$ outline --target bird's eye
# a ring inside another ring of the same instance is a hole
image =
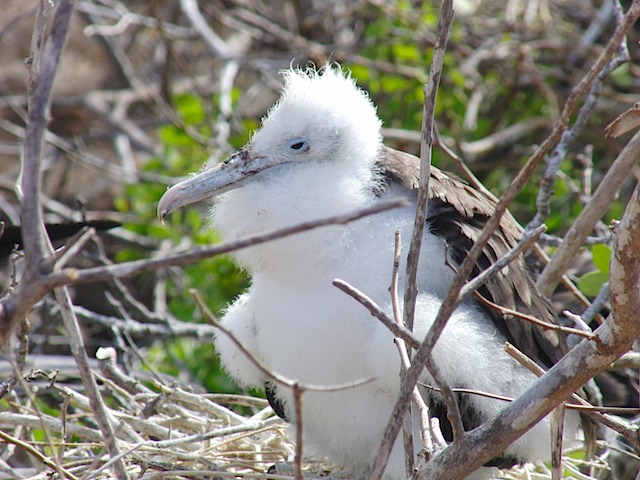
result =
[[[305,138],[296,138],[291,140],[290,140],[288,144],[289,149],[296,151],[298,153],[305,152],[310,149],[309,148],[309,144]]]

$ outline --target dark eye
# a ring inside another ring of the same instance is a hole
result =
[[[297,152],[304,152],[308,150],[309,146],[307,140],[304,138],[295,138],[295,139],[290,140],[288,145],[291,150],[295,150]]]

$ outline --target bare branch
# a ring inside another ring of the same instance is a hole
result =
[[[132,276],[143,272],[156,270],[173,266],[185,265],[206,258],[226,253],[250,246],[308,230],[334,224],[343,224],[390,209],[406,206],[407,200],[400,198],[349,213],[306,222],[262,234],[255,235],[233,242],[212,246],[195,248],[185,252],[158,258],[128,262],[112,265],[84,269],[66,268],[41,277],[31,283],[22,281],[11,294],[0,302],[0,322],[13,326],[10,320],[18,315],[26,315],[33,305],[45,295],[48,290],[64,285],[79,284]],[[0,338],[8,336],[12,328],[0,331]]]
[[[34,448],[29,444],[0,430],[0,437],[3,441],[3,443],[16,445],[27,452],[42,463],[52,469],[62,473],[64,476],[70,480],[80,480],[75,475],[54,462],[44,455],[38,450]]]
[[[416,203],[416,214],[407,259],[405,276],[404,307],[403,316],[405,325],[412,330],[417,292],[417,272],[428,206],[430,172],[432,151],[434,139],[434,120],[436,99],[440,79],[442,72],[449,30],[453,17],[453,1],[446,0],[442,1],[434,48],[434,53],[428,81],[424,88],[424,101],[420,155],[420,172],[418,196]]]
[[[541,292],[548,296],[552,294],[571,261],[596,223],[601,219],[611,204],[615,200],[622,185],[628,178],[630,170],[637,162],[640,157],[640,132],[637,132],[620,153],[604,177],[590,200],[565,236],[563,241],[541,274],[536,283]]]
[[[500,305],[493,302],[475,291],[475,298],[481,303],[497,311],[501,312],[501,314],[516,317],[534,324],[546,329],[575,335],[592,340],[597,341],[597,337],[591,332],[587,331],[546,322],[537,318]]]
[[[200,11],[196,0],[180,0],[180,4],[181,8],[191,23],[194,28],[202,37],[213,54],[224,59],[229,58],[233,53],[227,43],[210,28]]]
[[[546,225],[541,225],[535,229],[524,233],[518,244],[505,255],[494,263],[488,268],[472,279],[460,290],[460,300],[464,299],[466,296],[475,291],[487,282],[490,277],[513,261],[533,244],[537,239],[546,229]]]
[[[113,428],[108,416],[100,393],[97,386],[86,352],[82,335],[77,320],[73,311],[71,299],[65,287],[55,288],[55,294],[60,307],[66,331],[69,337],[69,343],[92,409],[104,439],[105,445],[113,461],[114,473],[119,480],[125,480],[129,478],[120,454]]]
[[[434,119],[436,98],[444,61],[449,29],[453,18],[453,0],[444,0],[441,5],[433,57],[428,81],[424,88],[424,103],[420,160],[420,177],[415,220],[406,264],[403,320],[408,329],[412,330],[417,296],[417,271],[428,206],[430,170],[434,130]],[[430,352],[424,358],[416,358],[416,363],[404,375],[399,399],[383,436],[383,441],[377,453],[370,479],[374,480],[382,477],[403,417],[410,403],[419,374],[430,359]],[[459,423],[455,421],[456,432],[459,433]],[[454,395],[452,405],[457,410]]]
[[[555,182],[559,174],[562,161],[566,156],[568,151],[573,145],[576,138],[585,126],[590,115],[596,104],[602,85],[602,81],[609,73],[622,64],[628,61],[629,55],[625,43],[623,43],[623,52],[611,60],[598,74],[596,79],[589,89],[586,100],[580,109],[576,119],[571,128],[564,131],[560,140],[548,158],[547,167],[541,181],[536,201],[537,209],[535,216],[526,227],[527,231],[540,225],[547,219],[550,210],[550,203]]]
[[[321,385],[301,384],[282,375],[268,368],[261,360],[233,335],[233,333],[218,321],[214,317],[196,290],[190,290],[201,311],[206,318],[208,322],[228,336],[234,344],[260,371],[267,378],[281,385],[294,389],[329,392],[353,388],[369,383],[373,379],[356,379],[351,382],[335,385]]]

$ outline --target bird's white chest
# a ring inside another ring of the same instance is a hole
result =
[[[255,278],[251,292],[255,307],[256,343],[260,355],[272,369],[298,381],[317,384],[333,384],[354,381],[371,375],[364,363],[357,360],[363,358],[368,339],[379,326],[363,307],[330,284],[314,283],[297,288],[290,285],[285,286],[271,283],[263,283],[260,278]]]
[[[337,277],[358,288],[389,313],[391,301],[390,285],[392,278],[395,230],[399,230],[404,245],[400,273],[401,288],[413,218],[411,209],[388,212],[347,225],[326,227],[248,249],[242,252],[241,260],[247,263],[253,279],[249,294],[258,354],[269,367],[293,379],[318,384],[334,384],[377,376],[377,372],[371,372],[366,361],[370,338],[386,328],[358,302],[331,284]],[[420,290],[443,296],[454,273],[445,265],[442,241],[427,233],[421,259]]]

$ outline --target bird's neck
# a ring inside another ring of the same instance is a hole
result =
[[[327,162],[305,167],[296,165],[275,169],[267,175],[219,197],[212,211],[212,224],[225,241],[232,241],[256,234],[349,212],[368,205],[375,201],[374,190],[375,179],[370,168],[355,168],[342,170]],[[235,252],[235,259],[252,274],[265,274],[278,279],[294,280],[297,275],[309,276],[311,269],[318,268],[318,264],[336,261],[332,254],[348,248],[350,225],[336,225],[312,230]]]

